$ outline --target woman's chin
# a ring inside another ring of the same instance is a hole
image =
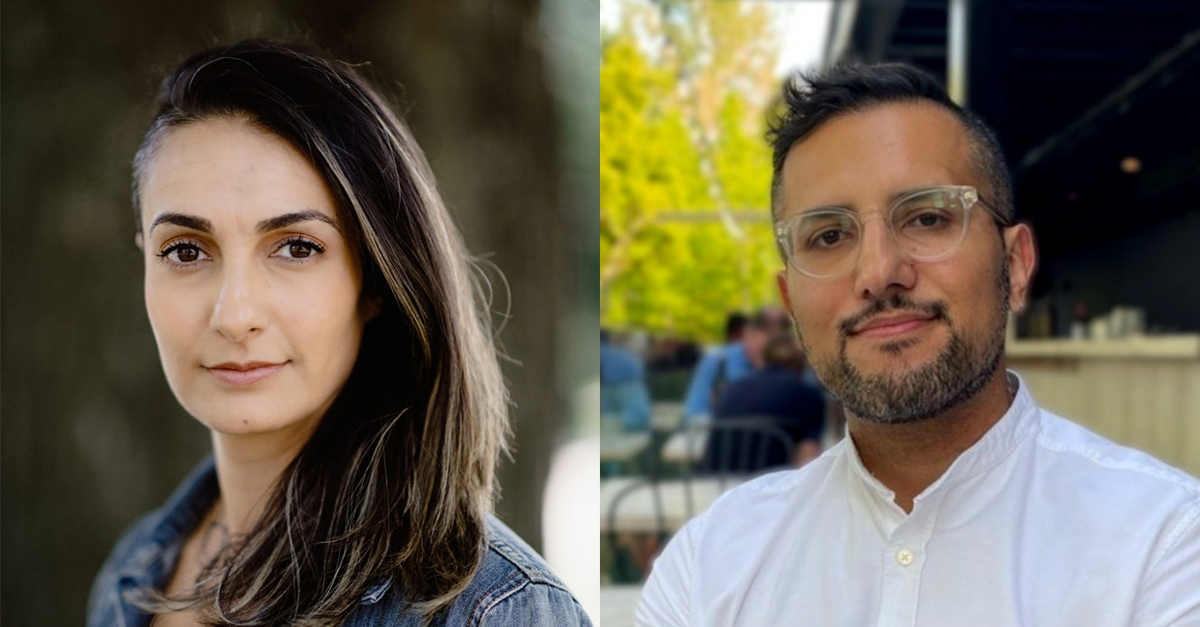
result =
[[[301,423],[304,419],[281,417],[277,412],[270,414],[254,411],[238,411],[232,407],[224,411],[214,411],[190,412],[195,419],[210,430],[223,435],[240,436],[263,434],[276,432]]]

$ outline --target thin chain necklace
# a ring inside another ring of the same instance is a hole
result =
[[[223,508],[223,502],[219,499],[212,512],[211,518],[204,530],[198,549],[198,555],[201,567],[205,566],[218,554],[232,542],[233,537],[227,525],[220,520]]]

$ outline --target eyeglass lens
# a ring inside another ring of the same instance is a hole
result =
[[[967,211],[961,196],[949,190],[933,190],[908,197],[893,207],[889,214],[888,225],[895,240],[907,254],[917,259],[933,259],[949,253],[961,242],[967,227]],[[830,276],[848,271],[856,259],[861,239],[862,226],[851,212],[840,210],[814,211],[792,223],[783,234],[785,250],[791,262],[801,271],[818,276]]]

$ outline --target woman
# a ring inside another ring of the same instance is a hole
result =
[[[93,585],[88,625],[207,624],[266,625],[590,625],[574,598],[530,549],[490,515],[496,462],[506,435],[506,399],[486,314],[463,244],[436,191],[428,165],[405,125],[351,68],[295,47],[248,41],[193,55],[165,82],[158,113],[135,158],[133,190],[138,245],[144,252],[146,306],[170,387],[184,408],[212,431],[213,453],[160,509],[143,517],[124,534]]]

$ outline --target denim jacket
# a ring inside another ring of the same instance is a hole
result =
[[[214,466],[211,457],[198,466],[161,508],[144,515],[127,529],[95,579],[88,605],[87,627],[148,627],[152,617],[142,612],[124,598],[125,592],[144,586],[165,587],[186,538],[216,498],[218,490]],[[472,627],[530,626],[535,627],[591,627],[591,621],[568,590],[534,551],[496,518],[489,516],[487,532],[488,551],[467,589],[445,610],[439,612],[431,625],[449,627],[467,626]],[[367,589],[343,627],[420,627],[425,620],[410,608],[409,599],[386,577]]]

